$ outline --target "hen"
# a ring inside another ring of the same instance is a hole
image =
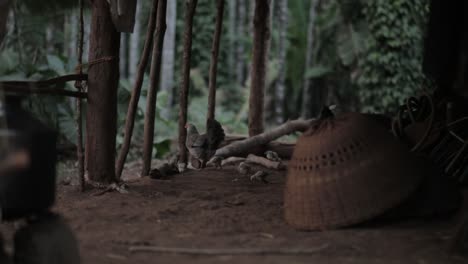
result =
[[[192,124],[186,124],[187,132],[187,136],[185,144],[191,156],[201,161],[201,166],[202,168],[206,167],[207,162],[215,153],[221,142],[224,140],[225,134],[223,129],[219,122],[213,119],[209,119],[207,122],[207,130],[205,134],[199,134],[197,128]]]

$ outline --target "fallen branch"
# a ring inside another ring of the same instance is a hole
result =
[[[221,165],[224,166],[234,165],[242,162],[246,160],[245,158],[239,157],[230,157],[226,159],[224,159],[221,163]]]
[[[150,246],[133,246],[129,248],[129,252],[148,252],[159,253],[174,254],[197,255],[207,255],[211,256],[222,255],[309,255],[316,254],[328,248],[329,247],[328,243],[318,247],[312,248],[280,248],[276,249],[270,248],[228,248],[222,249],[200,248],[199,249],[193,248],[164,247]]]
[[[247,152],[251,149],[260,146],[264,145],[272,141],[285,135],[287,135],[297,131],[303,132],[308,129],[315,120],[316,119],[311,119],[307,120],[297,120],[289,121],[282,125],[269,131],[260,134],[246,139],[241,141],[238,141],[223,147],[217,150],[214,156],[220,157],[224,158],[233,156],[237,156]]]
[[[247,162],[252,163],[263,166],[264,167],[270,169],[280,170],[285,168],[285,167],[281,162],[269,160],[269,159],[251,154],[249,154],[246,160]]]

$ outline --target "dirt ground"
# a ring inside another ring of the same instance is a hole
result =
[[[54,210],[64,216],[74,231],[79,241],[83,264],[138,263],[245,263],[354,263],[358,264],[375,263],[468,263],[468,259],[448,254],[448,249],[458,222],[458,215],[448,219],[428,222],[418,220],[380,225],[366,226],[323,232],[302,232],[292,229],[284,222],[282,202],[285,172],[274,172],[267,178],[270,183],[253,182],[239,175],[233,167],[221,170],[209,169],[201,171],[190,171],[167,180],[140,179],[129,183],[129,194],[109,193],[94,197],[95,190],[84,193],[78,192],[76,186],[60,185],[58,189],[57,204]],[[143,252],[133,252],[129,249],[136,246],[156,246],[204,249],[251,249],[266,248],[270,250],[293,249],[308,249],[316,252],[311,254],[281,255],[272,253],[261,255],[220,255],[214,256]],[[127,172],[127,178],[132,178],[136,171]],[[12,224],[2,228],[12,229]]]

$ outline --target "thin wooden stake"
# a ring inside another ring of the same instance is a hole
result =
[[[77,150],[78,168],[78,172],[80,184],[80,191],[83,192],[85,191],[85,178],[84,163],[83,138],[82,115],[82,102],[80,98],[76,98],[76,114],[77,136]],[[80,10],[80,29],[79,34],[78,57],[78,64],[82,66],[83,60],[84,38],[84,13],[83,15],[84,5],[83,0],[79,0]],[[79,92],[83,92],[83,82],[76,82],[75,85]],[[79,74],[82,74],[82,69],[80,66]]]
[[[154,136],[154,131],[155,115],[157,95],[157,91],[160,79],[161,66],[163,45],[166,28],[166,14],[167,0],[159,0],[158,7],[157,22],[155,34],[155,40],[153,44],[153,50],[150,75],[150,86],[148,92],[145,119],[144,131],[143,154],[143,164],[141,176],[145,176],[149,175],[151,164],[153,146]]]
[[[217,0],[217,9],[216,26],[212,43],[211,58],[209,73],[209,90],[208,105],[207,120],[211,119],[215,119],[216,92],[216,87],[217,67],[221,35],[225,1],[223,0]]]
[[[185,126],[187,122],[188,95],[189,87],[190,69],[191,49],[192,43],[193,23],[193,19],[195,12],[196,7],[198,0],[186,0],[185,3],[186,9],[185,20],[184,41],[181,85],[179,93],[180,102],[179,115],[179,163],[186,167],[187,165],[187,150],[185,146],[185,142],[187,134]]]
[[[118,159],[116,165],[116,178],[120,179],[129,150],[134,127],[135,117],[137,109],[141,91],[142,84],[144,79],[144,74],[147,66],[152,45],[153,41],[154,33],[156,25],[156,19],[158,4],[158,0],[153,0],[153,3],[146,34],[146,38],[143,50],[138,68],[137,75],[135,79],[135,83],[133,88],[129,105],[127,113],[124,134],[124,139],[122,147],[119,153]]]

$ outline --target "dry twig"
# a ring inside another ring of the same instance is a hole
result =
[[[168,247],[146,246],[133,246],[129,248],[129,252],[149,252],[167,254],[203,255],[213,256],[220,255],[311,255],[316,254],[328,248],[329,244],[325,244],[314,248],[276,248],[278,249],[270,248],[226,248],[222,249],[206,248],[190,248]]]

